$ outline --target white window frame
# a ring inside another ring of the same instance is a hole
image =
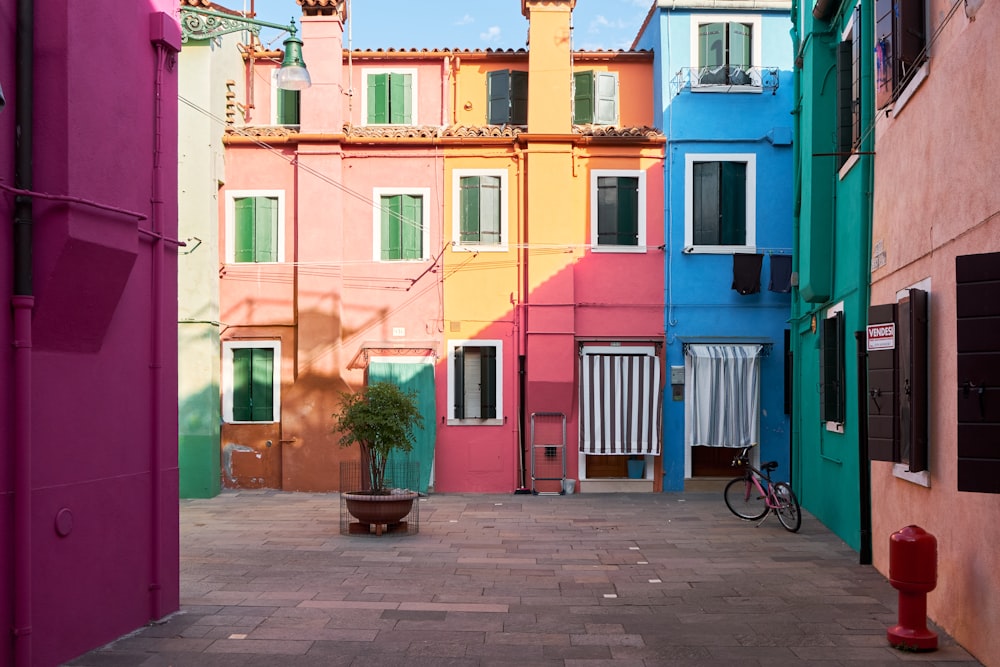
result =
[[[596,169],[590,171],[590,243],[592,252],[599,253],[643,253],[647,252],[646,242],[647,238],[646,229],[647,222],[646,215],[647,204],[646,185],[646,173],[642,170],[610,170]],[[598,180],[602,177],[629,177],[638,179],[638,201],[637,220],[638,232],[637,239],[638,245],[633,246],[598,244]]]
[[[429,260],[430,232],[429,216],[430,212],[430,188],[411,188],[375,187],[372,192],[373,206],[373,262],[392,263],[424,261]],[[420,196],[422,201],[421,218],[422,253],[419,259],[381,260],[381,197],[403,195]]]
[[[259,262],[254,264],[268,264],[281,263],[285,261],[285,190],[228,190],[225,195],[225,260],[227,264],[235,264],[235,199],[258,197],[265,197],[276,198],[278,203],[277,256],[277,262]]]
[[[760,15],[744,14],[692,14],[690,18],[690,60],[692,71],[696,74],[694,81],[699,80],[697,75],[701,70],[702,66],[699,60],[699,26],[708,23],[742,23],[751,25],[751,68],[762,68],[762,19]],[[744,92],[750,91],[760,92],[763,88],[759,85],[704,84],[692,83],[692,90],[707,91]]]
[[[504,370],[505,366],[503,360],[503,341],[498,339],[463,339],[448,341],[447,354],[447,426],[502,426],[504,422],[503,401]],[[455,349],[463,347],[494,347],[496,351],[496,418],[489,419],[475,418],[455,418],[455,399],[454,354]]]
[[[721,254],[756,253],[756,196],[757,188],[756,167],[757,155],[753,153],[687,153],[685,157],[684,210],[685,220],[684,243],[683,252],[694,254]],[[693,165],[701,162],[746,162],[746,236],[744,245],[693,245]]]
[[[281,340],[244,340],[222,341],[222,365],[221,369],[222,391],[222,414],[223,422],[229,424],[259,424],[276,423],[280,421],[281,408],[280,404],[281,400],[280,392],[281,384]],[[273,412],[271,421],[234,421],[233,416],[233,349],[248,349],[246,348],[265,349],[272,349],[274,357],[272,381],[273,385]]]
[[[361,84],[362,92],[360,125],[383,126],[392,126],[397,124],[389,123],[381,123],[371,124],[367,123],[368,113],[368,76],[375,74],[411,74],[411,86],[410,103],[411,115],[410,122],[406,125],[419,125],[418,118],[418,70],[414,68],[395,68],[391,67],[381,68],[366,68],[361,69]]]
[[[453,169],[452,174],[452,250],[458,252],[504,252],[508,251],[509,227],[509,171],[502,169]],[[460,184],[461,178],[467,176],[492,176],[500,178],[500,219],[501,231],[499,244],[463,244],[461,240],[461,189]]]

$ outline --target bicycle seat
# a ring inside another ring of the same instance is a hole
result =
[[[761,464],[761,469],[765,471],[770,472],[774,470],[778,467],[778,462],[774,461],[770,461]]]

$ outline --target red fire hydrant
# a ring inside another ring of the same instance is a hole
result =
[[[891,646],[901,649],[923,651],[938,649],[938,635],[927,628],[927,593],[936,588],[937,558],[937,539],[918,526],[910,525],[890,535],[889,570],[889,580],[891,585],[898,590],[898,624],[887,631],[887,637]]]

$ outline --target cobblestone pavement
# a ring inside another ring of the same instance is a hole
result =
[[[339,495],[244,491],[226,492],[214,499],[181,501],[181,612],[68,663],[76,667],[145,666],[405,666],[464,667],[501,665],[586,667],[676,665],[898,665],[904,663],[980,665],[942,632],[938,652],[912,653],[889,648],[884,634],[896,621],[896,592],[873,567],[857,565],[857,554],[805,512],[800,533],[789,533],[771,516],[759,527],[730,515],[720,494],[433,495],[419,501],[419,532],[410,535],[342,536]]]

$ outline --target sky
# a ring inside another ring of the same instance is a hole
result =
[[[516,49],[525,47],[528,25],[520,10],[522,0],[431,0],[423,2],[412,0],[350,0],[349,28],[353,49],[415,48]],[[654,0],[578,0],[573,13],[574,50],[613,50],[629,48]],[[258,19],[286,25],[293,16],[299,22],[302,10],[295,0],[255,0],[254,7]],[[219,0],[219,4],[237,10],[250,7],[250,0]],[[266,44],[280,48],[282,37],[264,32],[262,36]]]

